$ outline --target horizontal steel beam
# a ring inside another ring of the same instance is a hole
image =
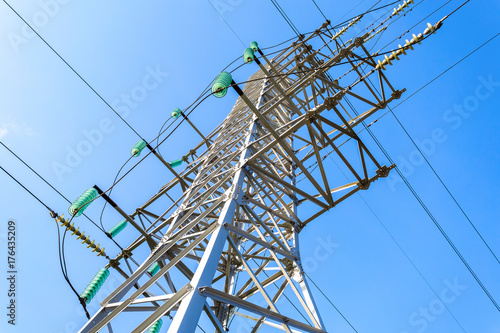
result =
[[[234,296],[225,293],[210,287],[203,287],[199,289],[201,295],[226,303],[257,314],[270,319],[286,325],[300,329],[306,332],[317,333],[327,333],[320,329],[315,328],[303,323],[283,315],[279,314],[250,302],[246,301]]]

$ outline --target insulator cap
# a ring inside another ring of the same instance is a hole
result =
[[[245,63],[250,63],[254,61],[255,57],[254,50],[252,48],[248,48],[246,49],[245,49],[243,57]]]
[[[139,140],[134,146],[131,151],[131,155],[135,157],[138,157],[144,148],[146,147],[147,143],[145,140]]]
[[[182,111],[178,108],[174,109],[171,113],[172,118],[176,119],[181,115]]]
[[[258,43],[256,41],[252,41],[254,42],[251,42],[250,47],[251,48],[256,52],[259,50]]]
[[[68,210],[71,215],[77,217],[83,214],[83,212],[91,203],[98,195],[98,193],[96,189],[95,188],[91,188],[86,191],[76,200],[70,206]]]
[[[232,82],[232,77],[230,73],[225,71],[221,73],[220,73],[212,86],[212,92],[215,97],[220,98],[224,97],[227,93],[229,85],[230,87]]]
[[[171,167],[174,168],[179,166],[182,165],[182,159],[178,159],[173,161],[168,162]]]

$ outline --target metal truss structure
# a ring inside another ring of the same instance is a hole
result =
[[[217,332],[225,332],[233,316],[241,316],[253,322],[253,333],[264,327],[291,332],[326,332],[325,327],[308,285],[301,261],[299,235],[305,226],[358,191],[368,189],[373,181],[386,176],[393,167],[380,164],[359,136],[360,125],[401,95],[404,91],[394,89],[386,77],[381,66],[365,46],[365,42],[373,37],[373,31],[345,42],[326,24],[308,36],[302,36],[270,60],[261,52],[256,54],[257,72],[250,77],[242,90],[233,82],[233,88],[240,95],[228,117],[190,153],[188,166],[149,200],[129,216],[116,206],[141,235],[108,265],[123,275],[125,281],[101,302],[101,308],[80,331],[92,333],[112,328],[113,322],[122,318],[137,322],[129,330],[134,333],[146,331],[161,318],[172,317],[168,332],[194,332],[202,315],[206,314]],[[332,177],[325,163],[326,152],[334,157],[354,181],[347,183],[338,177]],[[277,303],[286,294],[305,316],[299,319],[296,313],[278,308]],[[148,245],[150,254],[134,271],[128,263],[135,260],[132,253]],[[147,270],[157,262],[161,268],[152,274]],[[121,268],[125,263],[129,266],[130,274]],[[173,193],[182,193],[178,199],[172,199]],[[341,76],[333,80],[332,75],[341,72]],[[368,81],[370,76],[377,85]]]

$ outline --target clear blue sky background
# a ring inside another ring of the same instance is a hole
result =
[[[11,2],[21,15],[36,26],[39,32],[105,99],[125,112],[127,107],[120,99],[141,86],[148,71],[157,69],[164,74],[142,100],[128,107],[126,119],[145,139],[153,139],[173,108],[188,106],[223,67],[238,56],[253,39],[265,48],[290,38],[294,34],[269,1],[212,0],[244,43],[244,47],[207,1],[71,1],[43,10],[44,1]],[[500,315],[403,184],[394,175],[375,183],[363,197],[437,293],[446,295],[448,311],[442,311],[431,289],[406,258],[359,195],[352,197],[307,227],[301,235],[309,274],[360,333],[462,332],[457,322],[469,333],[500,333]],[[2,2],[0,6],[0,138],[72,201],[93,184],[107,189],[138,139],[40,39],[30,35],[18,17]],[[497,131],[500,96],[499,40],[493,41],[395,110],[412,136],[422,145],[430,161],[493,250],[499,256],[498,236],[500,232],[499,153],[500,138]],[[0,237],[5,236],[7,220],[14,219],[18,226],[18,316],[15,328],[6,324],[7,285],[2,272],[0,285],[0,332],[74,332],[86,322],[75,297],[63,279],[59,269],[56,227],[45,209],[4,174],[0,172]],[[495,299],[500,302],[500,267],[426,165],[414,154],[415,148],[389,114],[372,128]],[[408,88],[407,96],[500,31],[500,1],[473,0],[448,20],[441,30],[385,72],[396,88]],[[157,160],[149,158],[114,189],[113,198],[130,214],[171,178]],[[80,292],[106,260],[96,257],[71,236],[66,240],[69,277]],[[0,163],[56,211],[65,214],[68,204],[0,147]],[[230,111],[237,96],[232,92],[223,100],[208,99],[190,118],[206,134]],[[281,0],[281,5],[301,32],[313,31],[325,21],[311,1]],[[416,9],[395,24],[383,36],[378,45],[383,46],[446,2],[442,0],[424,0]],[[376,0],[336,1],[316,0],[328,18],[336,22],[368,9]],[[162,148],[163,155],[171,161],[186,153],[199,139],[185,124]],[[313,288],[329,332],[353,332],[321,294]],[[85,149],[86,132],[96,135],[85,156],[73,157],[64,173],[54,171],[56,165],[67,163],[71,151]],[[94,238],[104,242],[111,256],[118,252],[88,221],[81,217],[76,222]],[[422,32],[426,21],[434,23],[463,2],[454,0],[411,31]],[[236,81],[244,81],[257,67],[249,64],[234,75]],[[7,271],[5,237],[0,239],[1,272]],[[121,219],[114,211],[106,211],[104,223],[109,228]],[[86,211],[96,221],[103,203],[100,199]],[[388,163],[370,138],[363,136],[380,161]],[[120,283],[118,274],[113,271],[104,293]],[[137,236],[132,231],[118,239],[125,245]],[[236,332],[249,332],[243,322],[235,322]],[[368,15],[360,24],[361,29],[371,23],[374,16]],[[101,137],[94,133],[103,123],[107,126]],[[458,283],[462,287],[453,294],[448,285]],[[89,310],[95,313],[98,302],[94,301]]]

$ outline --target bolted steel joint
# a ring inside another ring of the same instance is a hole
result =
[[[339,57],[343,58],[347,57],[350,53],[350,51],[346,49],[341,49],[338,54]]]
[[[362,46],[364,43],[364,37],[357,37],[356,39],[355,37],[353,44],[358,47]]]
[[[334,108],[338,103],[338,100],[334,97],[329,97],[325,99],[323,104],[324,104],[327,109],[330,110]]]
[[[384,178],[388,176],[390,172],[391,168],[388,167],[384,165],[385,166],[381,166],[381,168],[376,171],[377,175],[379,175],[379,177],[384,177]]]
[[[365,190],[369,189],[370,185],[371,184],[369,180],[366,180],[364,179],[359,182],[358,181],[358,186],[361,190]]]
[[[117,268],[120,264],[119,260],[117,259],[110,259],[109,262],[109,266],[115,268]]]
[[[122,252],[122,253],[125,259],[126,258],[132,257],[132,251],[127,249],[124,249]]]
[[[391,95],[392,98],[395,99],[400,99],[403,93],[403,91],[399,90],[395,90]]]

